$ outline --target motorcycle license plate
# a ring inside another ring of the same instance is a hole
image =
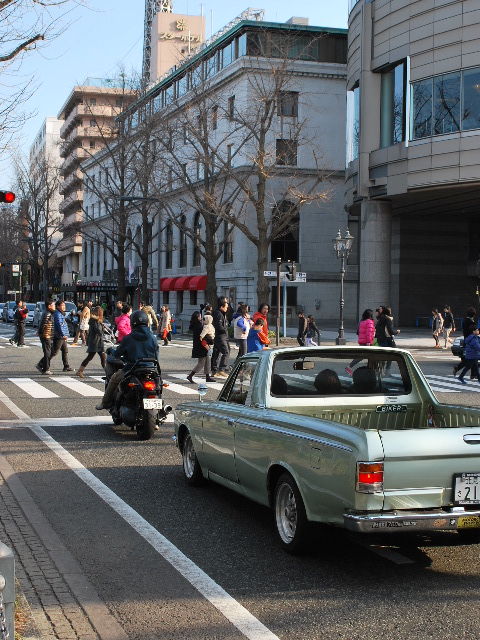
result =
[[[163,407],[163,401],[160,399],[156,399],[144,398],[143,401],[143,405],[144,409],[154,409],[161,410]]]
[[[455,474],[454,479],[454,503],[458,505],[480,505],[480,472],[472,472],[470,473]]]

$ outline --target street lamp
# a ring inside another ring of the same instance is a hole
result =
[[[336,341],[337,345],[346,345],[346,340],[344,336],[343,314],[344,306],[344,278],[346,271],[345,265],[352,248],[354,238],[350,234],[348,228],[343,239],[340,230],[339,230],[335,239],[333,240],[334,248],[337,258],[341,258],[341,282],[340,305],[340,324]]]

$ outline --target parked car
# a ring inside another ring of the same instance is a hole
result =
[[[464,338],[462,337],[458,337],[454,339],[451,349],[452,353],[452,354],[458,357],[463,357],[464,351],[465,350],[464,343]]]
[[[286,551],[295,552],[302,548],[310,521],[341,527],[360,533],[407,533],[443,530],[454,531],[480,542],[480,409],[440,404],[415,361],[406,350],[370,347],[336,347],[269,349],[247,355],[237,360],[216,401],[180,403],[175,410],[175,439],[182,455],[184,475],[188,484],[195,485],[209,479],[273,509],[280,543]]]
[[[42,315],[45,310],[45,303],[43,302],[37,302],[35,306],[33,322],[33,327],[38,327],[40,326],[40,322]]]
[[[0,316],[2,316],[3,312],[3,308],[5,307],[6,303],[2,302],[0,304]]]
[[[26,320],[26,324],[28,325],[32,325],[33,327],[34,311],[35,313],[36,304],[34,303],[27,303],[27,307],[28,313]]]
[[[13,322],[13,318],[15,309],[17,305],[15,301],[8,301],[3,309],[2,314],[2,318],[3,322]]]

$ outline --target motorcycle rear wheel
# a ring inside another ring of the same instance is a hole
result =
[[[149,410],[145,409],[142,416],[141,420],[137,424],[136,428],[138,436],[140,440],[148,440],[152,438],[155,432],[156,420],[156,412]]]

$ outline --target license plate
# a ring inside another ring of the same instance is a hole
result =
[[[463,505],[480,504],[480,472],[473,472],[469,473],[456,474],[454,477],[454,503],[458,505]]]
[[[156,399],[144,398],[143,401],[143,405],[144,409],[154,409],[161,410],[163,407],[163,401],[160,399]]]
[[[458,519],[457,529],[461,529],[480,528],[480,516],[463,516]]]

